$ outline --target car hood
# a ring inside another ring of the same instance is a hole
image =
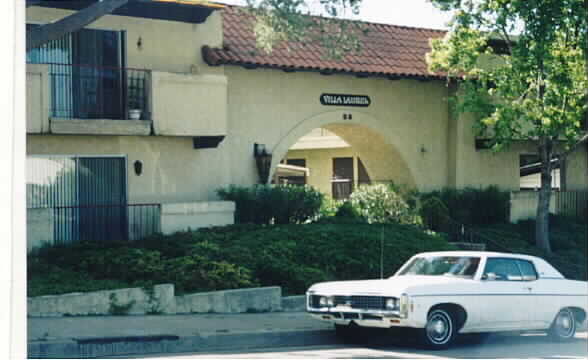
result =
[[[348,281],[342,281],[318,283],[309,288],[309,292],[314,292],[325,295],[351,295],[355,294],[362,295],[378,295],[395,296],[399,297],[403,293],[413,294],[416,293],[424,293],[423,289],[435,287],[447,287],[447,285],[470,284],[474,280],[447,276],[425,276],[405,275],[403,276],[395,276],[386,279],[370,280]]]

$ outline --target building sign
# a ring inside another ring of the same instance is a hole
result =
[[[322,94],[320,97],[321,104],[327,106],[343,106],[362,107],[366,107],[370,106],[371,102],[369,96],[361,95],[330,94]]]

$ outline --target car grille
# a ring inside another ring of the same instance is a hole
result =
[[[334,296],[334,302],[335,306],[341,305],[345,305],[349,306],[354,309],[364,309],[381,310],[385,309],[385,297],[379,296]],[[321,296],[315,295],[311,295],[310,299],[310,303],[311,307],[316,308],[320,307],[319,301]]]

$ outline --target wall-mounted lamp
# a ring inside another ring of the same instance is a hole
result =
[[[272,155],[268,153],[265,144],[254,143],[254,159],[255,157],[259,178],[259,182],[262,184],[266,184],[268,181],[270,170],[271,169]]]
[[[142,39],[140,36],[137,41],[137,45],[136,43],[138,49],[141,50],[142,50]]]
[[[133,164],[134,170],[136,175],[139,176],[142,174],[143,166],[142,162],[140,160],[136,160]]]
[[[424,145],[421,145],[420,149],[419,149],[421,153],[421,154],[425,154],[427,151],[427,150]]]

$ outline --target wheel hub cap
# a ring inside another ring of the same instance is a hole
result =
[[[440,320],[437,320],[433,325],[433,329],[437,336],[438,335],[442,335],[445,331],[445,327],[446,329],[444,322]]]
[[[561,326],[565,329],[569,329],[570,327],[570,319],[567,317],[563,317],[561,320]]]

